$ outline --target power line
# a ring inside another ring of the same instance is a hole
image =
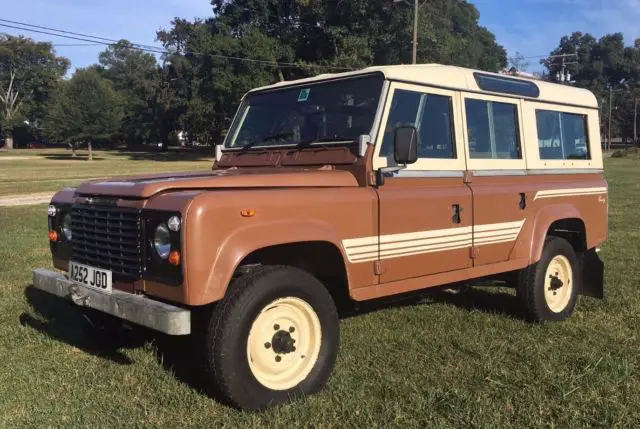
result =
[[[351,70],[353,69],[344,67],[284,62],[272,61],[216,54],[187,51],[181,53],[169,50],[131,42],[128,42],[132,44],[128,48],[152,53],[170,55],[195,56],[205,56],[222,59],[249,62],[259,64],[274,65],[282,67],[309,68],[316,68],[340,70]],[[118,40],[52,28],[3,19],[0,19],[0,26],[23,31],[26,31],[79,41],[88,42],[98,45],[103,45],[110,46],[119,42]],[[9,22],[12,24],[5,24]]]
[[[34,29],[21,27],[13,25],[5,24],[0,23],[0,26],[19,30],[33,32],[53,36],[69,39],[81,41],[94,43],[109,46],[114,43],[101,42],[89,39],[85,37],[79,37],[67,35],[57,34],[52,32]],[[159,53],[171,53],[165,50],[166,51],[155,50],[139,47],[135,44],[129,48],[145,51]],[[92,37],[91,35],[86,37]]]
[[[52,46],[57,47],[70,47],[97,46],[104,46],[100,43],[68,43],[70,44],[62,43],[52,43]]]
[[[0,22],[3,22],[11,24],[24,26],[38,29],[43,30],[52,31],[58,33],[66,34],[76,36],[80,36],[86,38],[96,39],[98,41],[105,42],[118,43],[119,40],[97,36],[81,33],[58,29],[34,24],[30,24],[18,21],[14,21],[0,18]],[[153,49],[158,49],[156,46],[140,44],[135,43],[136,46],[148,48]],[[65,37],[60,35],[59,35],[59,37]]]

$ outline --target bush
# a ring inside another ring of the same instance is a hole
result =
[[[632,148],[628,148],[616,150],[611,154],[612,159],[613,158],[640,158],[640,148],[636,147],[630,147]]]

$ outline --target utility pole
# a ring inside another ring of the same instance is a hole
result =
[[[637,134],[637,117],[638,101],[637,97],[634,96],[634,145],[636,146],[638,145]]]
[[[610,150],[611,144],[611,135],[612,113],[612,96],[613,92],[612,87],[613,86],[609,85],[609,110],[608,131],[608,137],[607,141],[606,150]]]
[[[568,65],[578,64],[579,63],[576,61],[566,62],[567,57],[577,57],[577,54],[573,53],[574,54],[564,54],[552,55],[548,57],[550,59],[561,58],[562,62],[561,67],[561,71],[556,73],[556,81],[563,83],[565,82],[570,83],[571,81],[571,73],[566,70]]]
[[[413,3],[414,11],[413,36],[413,45],[412,60],[412,64],[417,64],[417,55],[418,33],[418,26],[419,10],[420,6],[419,0],[414,0],[414,5]],[[412,4],[407,0],[392,0],[396,3],[405,3],[410,6]]]
[[[417,64],[417,46],[418,24],[419,2],[419,0],[414,0],[414,19],[413,42],[413,64]]]

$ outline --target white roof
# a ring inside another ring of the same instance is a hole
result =
[[[374,66],[354,71],[340,73],[322,74],[308,78],[280,82],[254,89],[250,92],[267,89],[273,89],[285,86],[315,82],[326,79],[354,76],[374,72],[381,72],[386,79],[407,81],[427,85],[479,92],[492,93],[488,91],[484,91],[479,88],[473,75],[474,71],[502,77],[511,77],[506,75],[459,67],[436,64],[418,64],[411,65]],[[598,108],[598,103],[594,94],[589,90],[519,76],[515,78],[534,82],[540,90],[540,95],[537,99],[543,101],[576,105],[594,108]]]

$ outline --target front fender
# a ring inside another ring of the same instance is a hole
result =
[[[539,261],[541,257],[547,233],[550,227],[555,221],[572,218],[582,220],[582,216],[579,210],[573,204],[556,204],[542,208],[536,215],[533,225],[529,251],[529,263],[533,264]]]
[[[238,228],[227,236],[217,248],[207,279],[200,296],[194,296],[194,304],[201,305],[216,301],[223,297],[234,273],[242,260],[256,250],[277,245],[314,241],[327,242],[333,244],[340,252],[344,261],[346,262],[345,255],[336,231],[327,223],[316,220],[275,220]]]
[[[70,204],[73,202],[73,198],[75,194],[76,188],[67,187],[58,191],[52,196],[51,203],[56,204]]]

